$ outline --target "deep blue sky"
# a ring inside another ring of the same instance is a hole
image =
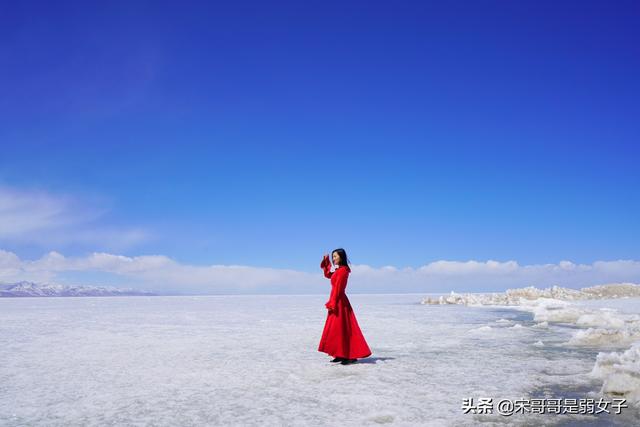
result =
[[[158,2],[44,3],[4,2],[0,7],[0,183],[18,189],[36,189],[90,200],[94,195],[110,202],[100,226],[141,226],[151,230],[152,238],[122,251],[127,255],[163,254],[188,264],[240,264],[316,271],[323,252],[343,245],[357,264],[417,266],[436,260],[515,260],[522,264],[640,258],[640,167],[640,7],[638,1],[562,2],[298,2],[237,2],[202,4],[183,1],[162,4]],[[70,255],[110,249],[97,243],[44,247],[28,242],[0,242],[0,248],[34,258],[51,249]]]

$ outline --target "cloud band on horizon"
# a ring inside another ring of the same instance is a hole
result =
[[[328,282],[322,275],[320,269],[316,272],[237,265],[201,265],[183,264],[163,255],[145,255],[132,257],[100,252],[78,257],[67,257],[54,250],[35,260],[24,260],[11,251],[0,250],[0,282],[14,282],[24,280],[75,285],[105,285],[117,282],[132,287],[164,293],[193,294],[279,294],[312,294],[327,293]],[[565,260],[555,264],[520,265],[515,261],[453,261],[439,260],[416,268],[410,267],[399,268],[392,266],[374,267],[364,264],[353,265],[349,286],[350,293],[422,293],[460,291],[471,292],[500,291],[510,288],[526,286],[547,287],[554,285],[575,288],[615,282],[640,282],[640,261],[631,260],[597,261],[591,264],[576,264]],[[78,272],[88,274],[82,283],[66,274]]]

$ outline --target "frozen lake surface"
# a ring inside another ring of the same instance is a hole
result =
[[[591,375],[599,352],[629,349],[628,341],[609,348],[601,341],[575,343],[576,334],[590,325],[535,321],[533,312],[510,308],[419,304],[425,294],[379,295],[348,294],[359,323],[373,355],[352,365],[329,364],[330,356],[316,351],[326,316],[326,295],[256,296],[0,298],[0,426],[55,425],[65,426],[124,425],[190,426],[195,425],[307,425],[312,426],[407,425],[633,425],[639,414],[630,408],[621,415],[589,416],[527,414],[523,416],[475,415],[462,412],[463,398],[532,398],[597,397],[604,381]],[[638,313],[639,299],[616,301],[616,308],[626,313]],[[584,307],[606,306],[606,302],[588,301]]]

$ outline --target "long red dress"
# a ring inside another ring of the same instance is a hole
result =
[[[329,310],[319,345],[318,351],[326,353],[334,357],[349,359],[366,358],[372,354],[363,336],[348,298],[345,291],[350,270],[349,266],[340,266],[334,272],[330,271],[331,265],[328,258],[324,258],[321,264],[325,277],[330,278],[332,288],[329,300],[325,305]]]

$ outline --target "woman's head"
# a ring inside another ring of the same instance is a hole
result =
[[[349,261],[348,260],[347,255],[345,250],[341,248],[339,248],[332,251],[332,257],[334,265],[343,266],[341,265],[347,266]]]

